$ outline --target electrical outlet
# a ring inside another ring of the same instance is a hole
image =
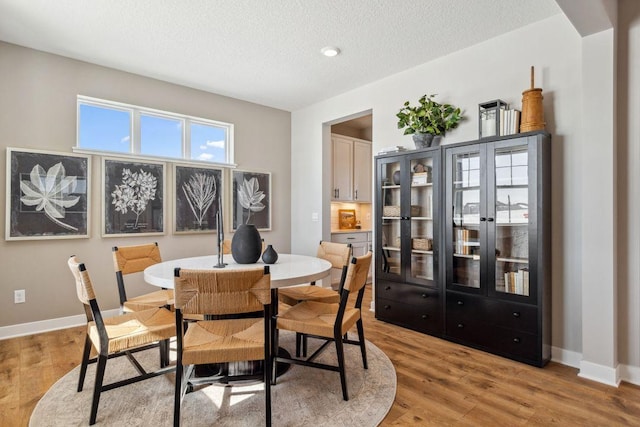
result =
[[[14,290],[14,303],[18,304],[19,303],[25,303],[26,299],[26,295],[25,290]]]

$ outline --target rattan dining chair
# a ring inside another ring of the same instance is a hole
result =
[[[276,363],[281,362],[296,364],[339,372],[344,400],[349,400],[346,381],[343,344],[355,344],[360,346],[364,369],[368,369],[367,362],[365,340],[361,312],[361,308],[364,291],[372,256],[371,251],[365,255],[352,258],[347,271],[339,303],[325,303],[313,301],[305,301],[295,305],[277,316],[277,329],[293,331],[311,338],[319,338],[325,341],[312,355],[304,359],[289,357],[275,357]],[[331,342],[335,343],[337,358],[337,366],[315,362],[316,358]],[[355,324],[357,328],[358,336],[358,341],[348,340],[347,333]],[[352,292],[357,294],[353,307],[349,307],[349,296]]]
[[[336,303],[340,301],[340,288],[345,276],[348,264],[351,257],[352,249],[351,244],[346,244],[324,241],[320,241],[317,252],[317,257],[329,261],[332,266],[332,270],[336,270],[340,271],[340,279],[332,283],[332,289],[318,286],[313,281],[310,285],[294,286],[280,289],[278,293],[279,301],[291,306],[303,301],[314,301],[332,303]]]
[[[347,244],[323,241],[320,241],[317,252],[317,257],[328,261],[332,264],[332,271],[340,271],[339,280],[331,283],[331,288],[316,286],[315,282],[305,285],[283,288],[278,291],[279,301],[291,306],[304,301],[314,301],[328,303],[339,303],[342,284],[346,276],[347,267],[352,254],[352,248],[351,244]],[[300,356],[302,347],[302,355],[306,357],[307,351],[307,341],[303,334],[297,334],[296,339],[296,356]]]
[[[77,295],[84,306],[87,319],[87,331],[81,365],[77,391],[82,392],[88,364],[97,362],[95,381],[89,423],[91,425],[95,424],[100,397],[102,392],[167,373],[176,369],[169,365],[169,339],[175,335],[175,322],[173,314],[165,308],[156,308],[104,318],[99,308],[88,272],[84,264],[79,262],[74,255],[68,261],[68,265],[75,279]],[[104,385],[103,381],[107,360],[125,355],[138,372],[137,376]],[[159,346],[160,352],[160,369],[148,373],[135,358],[133,353]],[[92,345],[97,352],[97,357],[90,358]]]
[[[272,369],[271,344],[271,285],[269,267],[238,271],[212,270],[194,270],[175,268],[175,318],[177,333],[177,356],[175,385],[174,426],[180,426],[181,403],[188,389],[199,384],[229,380],[223,375],[205,378],[192,378],[195,365],[245,361],[262,361],[264,370],[265,400],[265,418],[267,427],[271,425],[271,373]],[[185,315],[203,315],[206,320],[189,323],[185,333],[184,320]],[[247,318],[238,315],[262,311],[262,318]],[[242,380],[243,376],[234,376],[233,380]],[[256,379],[253,375],[246,378]]]
[[[173,291],[169,289],[162,289],[131,298],[127,297],[124,280],[125,275],[143,272],[146,267],[162,262],[158,244],[154,242],[149,244],[126,246],[114,246],[112,250],[114,266],[119,294],[121,309],[122,312],[133,312],[158,307],[166,307],[171,308],[173,301]]]

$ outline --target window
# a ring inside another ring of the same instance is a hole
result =
[[[233,164],[232,140],[233,136],[233,125],[225,123],[108,101],[78,95],[78,125],[76,149],[82,150],[124,153],[148,157],[160,157],[223,164]]]

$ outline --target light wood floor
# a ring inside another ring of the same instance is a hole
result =
[[[373,313],[365,311],[365,336],[387,354],[395,366],[398,382],[396,400],[381,426],[434,425],[505,426],[528,425],[595,426],[640,425],[640,387],[624,383],[618,389],[577,377],[576,369],[553,363],[543,369],[535,368],[375,320]],[[0,426],[27,426],[32,411],[39,399],[55,381],[79,364],[83,340],[83,328],[80,327],[0,341]],[[369,307],[371,292],[367,290],[364,306]]]

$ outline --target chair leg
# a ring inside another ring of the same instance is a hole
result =
[[[269,427],[271,426],[271,421],[272,417],[271,410],[271,386],[272,378],[271,380],[273,365],[273,358],[270,354],[265,357],[264,363],[265,367],[264,372],[265,398],[265,414],[266,426]]]
[[[173,423],[174,427],[179,427],[180,423],[180,413],[182,396],[183,380],[184,370],[182,365],[179,363],[176,367],[175,380],[174,408],[174,421]]]
[[[342,339],[341,335],[338,334],[334,337],[336,346],[336,351],[338,362],[341,383],[343,395],[343,400],[348,401],[349,399],[347,389],[345,370],[344,355],[344,351]]]
[[[77,391],[80,392],[82,391],[90,355],[91,347],[92,345],[89,337],[87,334],[85,341],[80,371],[79,380]]]
[[[301,353],[301,348],[302,336],[301,334],[296,332],[296,357],[300,357]]]
[[[168,338],[167,340],[161,340],[159,343],[160,363],[160,367],[163,368],[169,365],[170,358],[169,355],[169,350],[170,346]]]
[[[364,336],[363,324],[362,319],[360,319],[356,322],[361,352],[362,353],[363,365],[364,369],[368,369],[368,366],[366,352],[366,348]]]
[[[96,375],[94,389],[90,418],[89,424],[91,425],[95,424],[96,420],[98,407],[100,398],[106,365],[107,360],[108,356],[100,354],[97,359]]]

